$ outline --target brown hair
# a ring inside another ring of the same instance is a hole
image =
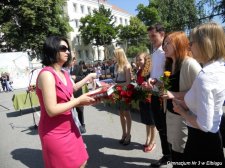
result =
[[[144,66],[142,70],[141,76],[144,77],[148,76],[149,75],[151,70],[152,64],[151,58],[149,53],[145,52],[141,52],[143,53],[139,53],[136,57],[138,57],[143,56],[144,58]]]
[[[173,47],[174,51],[174,56],[176,60],[175,67],[175,72],[179,71],[181,67],[181,65],[183,61],[186,56],[192,56],[189,45],[189,40],[185,33],[181,31],[175,31],[177,32],[172,32],[168,34],[165,36],[164,41],[165,41],[166,38],[168,38]],[[166,61],[165,70],[167,70],[171,71],[172,69],[172,59],[170,58],[166,58]],[[163,46],[164,48],[164,43],[163,41]]]

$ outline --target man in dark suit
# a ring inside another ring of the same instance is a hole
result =
[[[76,83],[83,79],[85,76],[82,70],[82,65],[77,64],[77,62],[75,58],[75,56],[73,60],[74,62],[74,66],[72,66],[70,70],[70,74],[75,83]],[[76,107],[76,110],[78,114],[78,118],[81,124],[80,131],[82,133],[86,133],[86,131],[84,121],[84,117],[83,110],[84,112],[84,107]],[[80,89],[76,91],[73,93],[75,98],[76,98],[83,94],[82,92],[82,88],[80,88]]]

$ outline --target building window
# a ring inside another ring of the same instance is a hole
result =
[[[82,15],[84,12],[84,5],[82,5],[80,7]]]
[[[117,17],[113,18],[115,19],[115,23],[117,23]]]
[[[120,18],[120,24],[123,24],[122,18]]]
[[[76,14],[77,10],[77,4],[75,3],[73,3],[74,11]]]
[[[79,20],[77,19],[75,19],[75,27],[78,28],[79,26]]]
[[[127,20],[126,18],[125,21],[125,25],[128,25]]]
[[[91,14],[91,7],[87,7],[88,13],[89,14]]]
[[[75,44],[78,45],[80,44],[81,40],[80,36],[78,34],[75,38]]]

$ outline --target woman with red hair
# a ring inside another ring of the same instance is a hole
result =
[[[176,31],[178,32],[173,32],[167,35],[164,40],[163,45],[163,49],[165,52],[166,59],[165,70],[171,72],[170,78],[170,88],[167,94],[164,98],[169,98],[167,101],[166,119],[167,129],[167,136],[169,144],[173,147],[171,148],[172,152],[172,162],[178,162],[183,160],[183,156],[184,148],[186,143],[187,135],[187,127],[182,116],[181,116],[173,110],[172,98],[183,99],[184,95],[191,87],[194,80],[201,69],[201,67],[197,61],[191,57],[191,54],[189,45],[189,41],[185,33],[181,31]]]

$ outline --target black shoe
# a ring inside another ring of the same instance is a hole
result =
[[[87,133],[86,132],[85,126],[81,126],[79,127],[81,134]]]
[[[164,155],[163,157],[154,163],[151,164],[150,167],[159,167],[163,165],[165,165],[169,162],[167,161],[171,161],[171,157],[169,156]]]
[[[125,146],[130,144],[131,140],[131,136],[132,135],[128,136],[124,139],[123,144]]]
[[[123,144],[126,137],[122,137],[119,141],[120,144]]]

